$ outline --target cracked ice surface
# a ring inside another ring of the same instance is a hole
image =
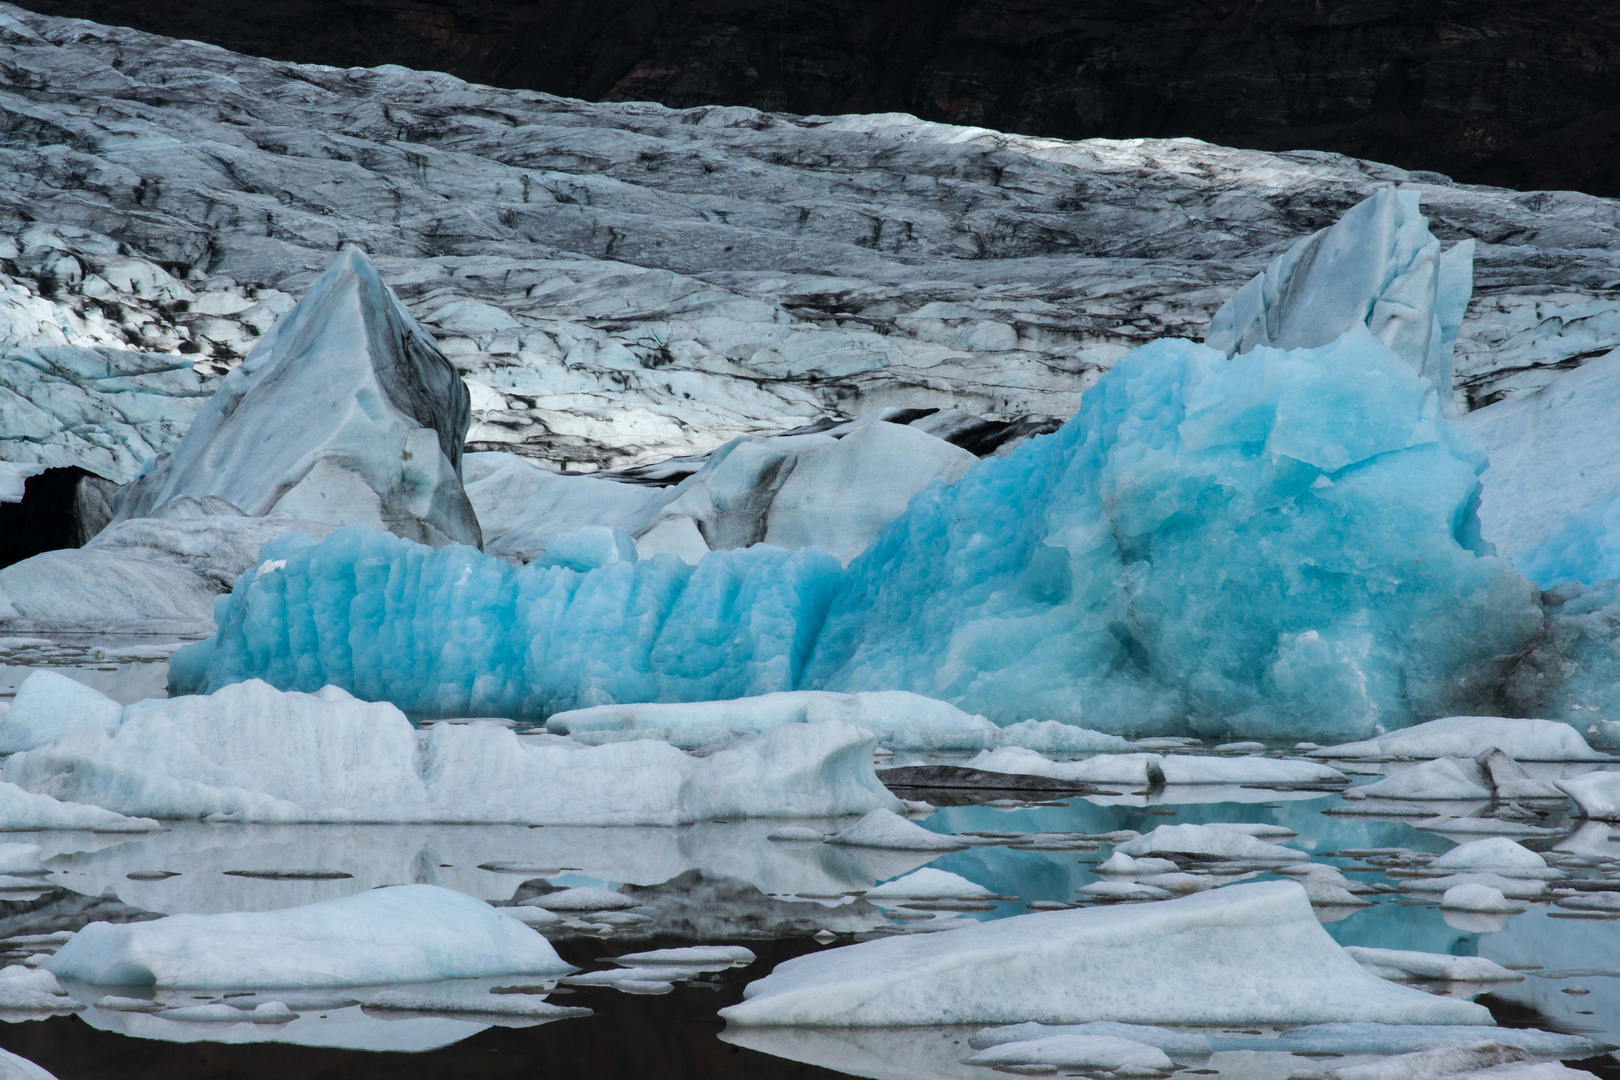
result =
[[[1471,405],[1526,391],[1620,343],[1616,203],[1573,193],[1524,193],[1454,185],[1438,177],[1327,154],[1238,151],[1189,140],[1068,143],[922,122],[900,115],[797,118],[742,109],[586,103],[397,69],[341,70],[281,63],[4,6],[0,35],[6,144],[0,151],[1,386],[57,386],[44,411],[16,408],[41,430],[2,452],[7,459],[85,466],[122,482],[154,451],[168,449],[211,386],[350,240],[363,245],[472,386],[475,449],[514,449],[548,466],[617,467],[710,450],[737,434],[766,434],[888,405],[957,407],[990,416],[1071,415],[1084,389],[1130,348],[1164,335],[1200,336],[1216,307],[1292,243],[1392,181],[1420,192],[1442,241],[1477,240],[1475,299],[1459,330],[1455,370]]]

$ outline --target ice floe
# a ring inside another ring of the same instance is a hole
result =
[[[886,809],[875,809],[853,825],[829,837],[828,842],[845,846],[916,851],[942,851],[959,850],[968,846],[967,842],[949,835],[932,832]]]
[[[1309,752],[1311,757],[1333,759],[1389,758],[1394,759],[1475,758],[1495,748],[1517,761],[1575,761],[1606,760],[1606,755],[1593,750],[1578,730],[1566,723],[1546,720],[1482,716],[1449,716],[1361,741],[1326,747]]]
[[[137,985],[210,989],[307,988],[357,986],[511,974],[560,976],[572,970],[544,938],[472,897],[431,885],[404,885],[280,911],[169,916],[155,921],[121,924],[93,923],[80,931],[43,966],[48,973],[97,985]]]
[[[31,672],[19,686],[11,706],[0,719],[0,753],[8,754],[42,745],[81,727],[96,726],[110,730],[116,729],[122,720],[123,707],[109,697],[78,681],[53,671],[42,669]]]
[[[1440,757],[1402,770],[1380,780],[1353,788],[1343,794],[1352,799],[1461,800],[1490,799],[1493,791],[1484,780],[1480,767],[1471,759]]]
[[[1030,914],[942,933],[880,940],[816,953],[780,964],[770,976],[749,985],[743,1002],[720,1012],[734,1025],[911,1025],[1114,1020],[1139,1023],[1314,1023],[1359,1020],[1393,1023],[1489,1023],[1489,1015],[1481,1005],[1410,991],[1369,974],[1328,937],[1314,915],[1304,890],[1289,881],[1239,885],[1162,902]]]
[[[1524,975],[1507,969],[1484,957],[1451,955],[1402,950],[1347,946],[1345,951],[1366,968],[1383,978],[1395,981],[1440,981],[1496,983],[1523,981]]]
[[[393,705],[361,702],[333,686],[314,694],[284,693],[254,680],[209,696],[157,699],[129,706],[116,732],[86,728],[5,762],[7,783],[132,814],[166,818],[222,817],[242,821],[444,821],[603,824],[658,824],[755,816],[834,816],[900,808],[872,770],[871,734],[838,722],[787,725],[705,758],[695,758],[661,742],[642,741],[594,747],[526,743],[521,736],[496,724],[438,725],[421,736]]]
[[[1556,785],[1574,800],[1582,816],[1607,821],[1620,820],[1620,772],[1600,771],[1558,780]]]
[[[1267,842],[1240,831],[1190,823],[1179,825],[1161,825],[1149,833],[1116,846],[1115,851],[1133,857],[1156,854],[1191,855],[1237,860],[1286,863],[1307,861],[1310,855],[1297,849]]]

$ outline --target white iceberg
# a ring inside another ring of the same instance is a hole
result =
[[[959,850],[968,846],[967,842],[946,834],[931,832],[887,809],[875,809],[853,825],[827,838],[828,843],[850,846],[912,851],[944,851]]]
[[[947,899],[984,900],[998,898],[994,892],[959,875],[935,868],[926,867],[867,890],[863,898],[872,901],[923,899]]]
[[[53,1075],[33,1062],[4,1049],[0,1049],[0,1075],[7,1080],[57,1080]]]
[[[1620,820],[1620,772],[1597,771],[1556,781],[1558,787],[1575,801],[1582,816],[1598,820],[1611,821]]]
[[[730,1025],[840,1026],[1043,1023],[1061,1024],[1108,1020],[1148,1024],[1301,1024],[1360,1020],[1391,1023],[1490,1024],[1489,1011],[1470,1002],[1438,998],[1379,979],[1350,958],[1321,928],[1303,889],[1289,881],[1232,886],[1169,901],[1029,914],[940,933],[882,939],[807,955],[781,964],[766,978],[749,984],[743,1001],[720,1012]]]
[[[1269,758],[1250,755],[1227,757],[1201,755],[1097,754],[1080,761],[1054,761],[1039,753],[1019,746],[1006,746],[982,752],[966,763],[967,767],[986,771],[1050,777],[1073,782],[1146,786],[1157,784],[1343,785],[1349,781],[1340,771],[1315,762]]]
[[[1467,800],[1488,799],[1492,797],[1492,789],[1486,784],[1480,768],[1474,760],[1443,757],[1412,766],[1374,782],[1349,789],[1343,796],[1352,799],[1384,798],[1408,800]]]
[[[1297,849],[1267,842],[1238,831],[1191,823],[1159,826],[1149,833],[1116,846],[1115,851],[1134,857],[1159,853],[1215,857],[1223,859],[1270,862],[1301,862],[1309,860],[1309,855]]]
[[[97,985],[139,985],[204,989],[325,988],[503,975],[560,976],[575,969],[559,959],[546,939],[479,900],[435,885],[403,885],[279,911],[206,915],[175,915],[149,922],[89,924],[42,966],[52,974]]]
[[[128,707],[116,732],[90,727],[6,760],[4,778],[30,791],[148,817],[185,819],[218,816],[242,822],[507,822],[533,824],[673,824],[722,818],[848,815],[902,807],[875,777],[870,733],[836,722],[784,726],[702,759],[650,740],[591,747],[538,743],[497,724],[442,724],[421,735],[392,704],[362,702],[332,686],[313,694],[284,693],[254,679],[211,695],[149,700]]]
[[[56,830],[89,830],[105,832],[140,832],[161,830],[161,826],[151,818],[126,816],[98,806],[59,800],[50,796],[26,790],[13,783],[0,781],[0,830],[11,831]]]
[[[1450,716],[1357,742],[1347,743],[1310,751],[1310,757],[1334,759],[1383,758],[1401,759],[1476,758],[1495,747],[1517,761],[1608,761],[1607,756],[1592,749],[1577,729],[1559,721],[1487,716]]]
[[[1550,879],[1564,876],[1562,871],[1549,867],[1543,856],[1506,837],[1490,837],[1459,844],[1430,862],[1427,869],[1454,871],[1485,870],[1508,877],[1517,877]]]
[[[1505,968],[1485,957],[1461,956],[1404,950],[1346,946],[1345,951],[1364,967],[1383,978],[1393,981],[1518,982],[1525,978],[1521,973]]]
[[[1125,1075],[1140,1076],[1171,1072],[1174,1066],[1169,1057],[1159,1048],[1119,1036],[1084,1034],[1055,1034],[1028,1041],[1003,1043],[978,1051],[964,1060],[969,1064],[994,1067],[1037,1066],[1116,1073],[1126,1069]]]

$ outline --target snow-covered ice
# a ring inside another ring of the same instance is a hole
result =
[[[280,911],[170,916],[154,921],[123,924],[91,923],[43,965],[48,973],[97,985],[138,985],[208,989],[320,988],[515,974],[560,976],[572,970],[543,937],[476,899],[435,885],[404,885]]]
[[[926,867],[870,889],[864,895],[865,899],[875,901],[917,899],[955,899],[980,900],[996,898],[995,893],[959,875],[935,868]]]
[[[1369,975],[1330,938],[1316,919],[1303,888],[1286,881],[1233,886],[1162,902],[1030,914],[941,933],[874,941],[795,958],[748,987],[743,1002],[720,1013],[737,1025],[921,1025],[963,1023],[1079,1023],[1101,1019],[1145,1023],[1314,1023],[1359,1020],[1393,1023],[1490,1023],[1487,1010],[1470,1002],[1437,998]]]
[[[1556,785],[1574,800],[1581,814],[1585,817],[1608,821],[1620,820],[1620,772],[1599,771],[1558,780]]]

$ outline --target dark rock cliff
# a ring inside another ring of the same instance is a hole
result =
[[[598,100],[656,100],[672,106],[735,104],[800,113],[907,111],[929,119],[1063,138],[1189,135],[1243,148],[1332,150],[1483,183],[1620,195],[1620,5],[1603,0],[355,0],[23,0],[27,8],[199,39],[264,56],[345,66],[387,63],[448,71],[470,80]]]

